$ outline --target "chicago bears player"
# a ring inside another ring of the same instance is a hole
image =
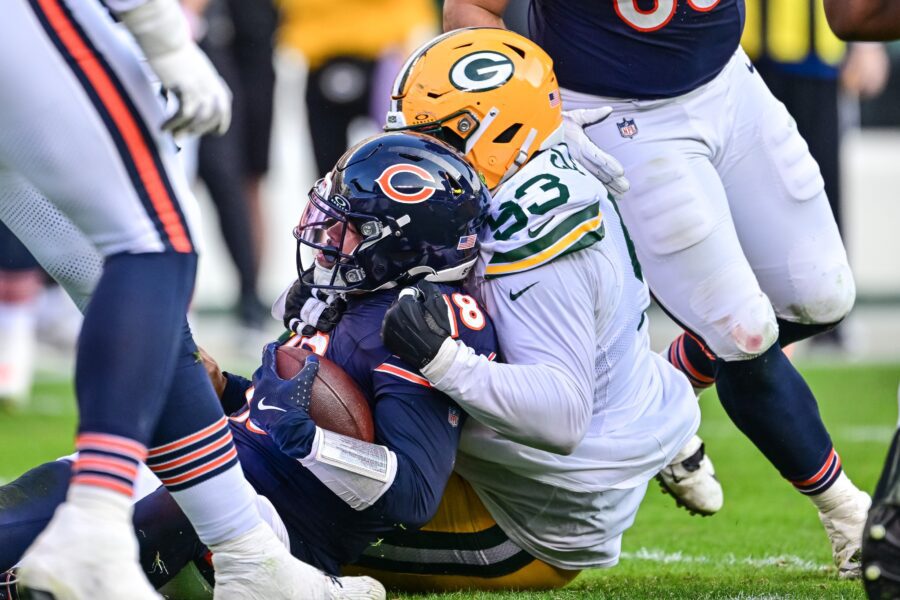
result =
[[[282,381],[274,371],[275,343],[266,347],[262,365],[251,382],[230,375],[222,403],[243,406],[230,422],[242,468],[258,492],[267,499],[261,504],[293,554],[333,575],[380,536],[401,527],[418,528],[433,515],[452,470],[464,416],[457,405],[383,347],[379,333],[384,314],[403,286],[425,278],[441,290],[458,326],[455,333],[469,346],[493,358],[497,347],[492,325],[474,301],[455,284],[469,273],[478,255],[477,232],[486,217],[490,200],[486,188],[459,153],[438,141],[415,134],[381,134],[350,149],[329,175],[315,186],[296,233],[299,249],[313,249],[319,285],[346,293],[347,308],[339,325],[328,335],[294,336],[287,344],[309,347],[344,368],[370,399],[377,441],[372,445],[317,428],[306,410],[317,364],[311,360],[294,379]],[[157,586],[205,551],[163,487],[137,504],[136,527],[143,532],[141,546],[144,566]],[[35,526],[30,522],[45,519],[63,493],[52,492],[66,481],[51,472],[69,469],[59,462],[31,472],[0,490],[0,565],[7,568]],[[299,592],[295,597],[384,598],[381,586],[359,584],[370,579],[345,578],[322,596]],[[183,465],[152,456],[147,463],[162,473],[162,480],[184,477]],[[153,564],[165,564],[165,574]]]
[[[611,117],[585,129],[591,140],[621,160],[632,186],[619,205],[649,284],[662,307],[689,332],[673,344],[668,355],[699,389],[714,382],[726,412],[785,478],[814,502],[831,542],[834,560],[842,576],[858,576],[861,529],[870,500],[844,474],[811,390],[782,352],[783,346],[830,329],[851,311],[856,288],[841,239],[829,208],[820,173],[786,108],[773,97],[739,46],[744,17],[744,0],[611,0],[607,2],[531,0],[529,26],[531,36],[554,58],[566,109],[611,106]],[[467,26],[503,27],[501,15],[509,0],[448,0],[444,6],[444,30]]]
[[[563,123],[556,80],[549,57],[531,41],[499,28],[453,31],[417,49],[396,79],[387,128],[422,130],[450,142],[463,151],[491,188],[494,196],[473,284],[495,322],[505,364],[486,362],[453,335],[455,326],[444,307],[441,292],[426,281],[419,284],[421,299],[405,293],[387,313],[382,332],[387,347],[418,368],[431,385],[456,399],[470,416],[463,433],[455,471],[461,476],[426,531],[388,536],[381,545],[367,550],[359,562],[386,582],[408,588],[542,588],[562,586],[585,567],[610,567],[618,563],[623,532],[631,526],[650,479],[666,466],[689,457],[681,454],[696,432],[700,412],[687,379],[649,348],[646,315],[650,297],[618,216],[602,185],[572,158],[562,140]],[[696,455],[695,475],[720,493],[709,462],[695,446],[687,454]]]
[[[79,344],[75,377],[80,419],[76,444],[79,451],[65,502],[22,560],[20,578],[36,596],[78,599],[125,598],[140,600],[159,598],[141,572],[131,525],[132,498],[138,466],[144,459],[186,467],[186,473],[165,483],[204,543],[214,550],[218,577],[216,598],[287,597],[297,589],[314,596],[329,583],[311,567],[291,557],[260,517],[253,488],[243,477],[226,420],[195,353],[185,314],[193,286],[197,257],[196,205],[178,163],[171,133],[223,132],[230,121],[230,93],[192,39],[177,0],[32,0],[5,3],[0,21],[0,51],[17,58],[0,63],[0,217],[86,312]],[[150,70],[179,102],[174,114],[168,115]]]

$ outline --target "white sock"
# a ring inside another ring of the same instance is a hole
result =
[[[239,465],[235,465],[214,477],[184,490],[174,492],[170,492],[191,522],[201,541],[208,546],[234,539],[244,534],[263,522],[257,506],[257,493],[245,478]]]
[[[73,483],[69,488],[67,493],[66,502],[99,518],[112,521],[126,521],[130,524],[133,511],[132,499],[121,493],[93,485],[84,485]]]
[[[856,497],[861,492],[842,471],[835,481],[826,491],[819,494],[809,496],[810,500],[815,504],[819,511],[826,514],[845,505]]]
[[[257,507],[256,492],[245,478],[237,458],[237,453],[226,417],[224,415],[215,422],[179,439],[150,448],[146,463],[159,478],[191,522],[201,541],[208,546],[236,538],[263,522]]]

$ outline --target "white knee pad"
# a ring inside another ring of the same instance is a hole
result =
[[[823,249],[822,245],[815,237],[805,240],[801,240],[793,247],[789,257],[790,283],[794,293],[794,301],[786,307],[778,307],[778,315],[786,320],[806,324],[826,324],[838,322],[848,314],[854,305],[856,292],[854,279],[844,250],[839,241],[828,248]]]
[[[717,355],[725,360],[753,358],[762,354],[774,344],[778,337],[778,327],[774,311],[767,297],[763,296],[763,301],[753,302],[743,306],[731,316],[729,336],[732,345],[730,356]]]
[[[768,297],[757,286],[750,273],[737,263],[724,268],[695,288],[691,298],[691,307],[696,316],[702,320],[700,325],[691,325],[716,355],[726,361],[750,359],[762,354],[774,344],[778,336],[778,327],[775,312]]]

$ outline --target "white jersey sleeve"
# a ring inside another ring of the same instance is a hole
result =
[[[595,310],[597,300],[594,277],[589,276],[572,281],[571,273],[548,265],[533,270],[486,281],[479,290],[488,311],[492,315],[505,363],[492,362],[475,354],[463,345],[456,346],[450,367],[433,385],[454,399],[475,419],[509,439],[525,445],[561,454],[568,454],[580,443],[590,423],[594,396]]]
[[[571,160],[564,145],[558,145],[537,157],[494,193],[492,209],[475,278],[478,295],[493,318],[503,356],[503,363],[493,363],[470,356],[463,346],[456,347],[453,356],[440,355],[423,372],[437,388],[454,398],[473,418],[514,442],[559,454],[570,454],[584,437],[593,416],[595,392],[598,319],[611,310],[602,300],[619,294],[605,288],[620,279],[615,268],[598,268],[592,261],[568,260],[577,252],[603,240],[602,187]]]

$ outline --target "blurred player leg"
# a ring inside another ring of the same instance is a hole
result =
[[[41,465],[25,473],[18,478],[0,488],[0,537],[4,542],[0,547],[0,572],[13,568],[18,562],[25,550],[44,528],[58,506],[64,501],[71,474],[71,461],[61,460]]]
[[[205,441],[221,430],[222,412],[207,382],[204,412],[171,414],[157,427],[168,391],[181,389],[181,381],[172,382],[176,368],[193,347],[185,342],[185,316],[196,270],[196,252],[190,222],[196,220],[196,206],[174,160],[174,144],[156,131],[165,115],[132,49],[122,42],[108,14],[95,2],[63,3],[53,1],[16,5],[0,25],[0,46],[28,60],[6,62],[0,71],[3,81],[16,84],[0,86],[0,164],[12,184],[29,181],[69,218],[48,222],[31,230],[39,235],[23,239],[37,257],[54,253],[41,247],[57,243],[50,232],[71,235],[79,230],[105,258],[104,271],[90,297],[79,347],[76,382],[81,418],[77,443],[80,453],[66,501],[22,561],[21,579],[31,587],[74,598],[158,598],[137,565],[137,545],[131,530],[131,496],[138,463],[146,458],[149,443],[174,444],[178,428],[188,431],[187,437]],[[193,450],[203,455],[197,466],[235,510],[218,516],[195,499],[202,482],[192,478],[179,493],[201,539],[233,561],[219,573],[239,580],[216,591],[217,597],[288,597],[299,594],[318,595],[329,583],[312,568],[291,558],[259,516],[253,491],[235,463],[209,455],[207,447],[189,449],[180,444],[171,458],[186,461]],[[4,220],[19,234],[35,216],[23,212],[34,203],[15,199],[34,190],[13,185],[4,196]],[[256,581],[261,570],[280,579],[280,589],[270,589]],[[223,436],[215,441],[226,457],[234,452],[230,438]],[[79,273],[61,273],[63,281],[82,278]],[[96,574],[89,581],[79,576],[85,572]],[[180,416],[177,428],[169,425]]]
[[[260,328],[268,314],[256,292],[259,261],[249,199],[246,194],[245,186],[247,169],[244,158],[246,145],[256,134],[248,125],[245,116],[248,110],[246,93],[238,76],[235,54],[234,32],[230,36],[217,35],[214,30],[203,41],[202,46],[221,75],[232,90],[233,119],[230,129],[222,136],[204,136],[200,139],[198,154],[198,175],[203,181],[216,208],[222,236],[237,272],[240,288],[236,312],[242,324],[252,328]],[[218,11],[207,16],[216,19],[226,19],[230,24],[235,23],[222,2],[211,4],[210,10]],[[247,3],[255,7],[258,3]]]
[[[273,42],[280,17],[278,9],[272,2],[249,3],[242,0],[228,0],[228,8],[236,27],[234,48],[237,71],[237,85],[243,89],[246,102],[243,122],[245,143],[243,147],[244,179],[243,184],[249,217],[249,229],[257,271],[260,266],[265,234],[263,214],[262,180],[268,171],[269,165],[274,98],[275,74],[273,58]],[[264,311],[267,317],[269,310],[267,306]]]
[[[349,126],[355,118],[368,116],[370,90],[375,62],[350,56],[334,57],[310,70],[306,88],[306,103],[308,123],[318,173],[324,173],[330,170],[347,148]]]
[[[34,366],[36,343],[36,329],[38,298],[43,286],[41,273],[37,263],[17,238],[0,222],[0,338],[3,342],[0,346],[0,406],[21,407],[26,403],[30,395]]]
[[[5,19],[4,42],[28,51],[29,59],[4,69],[3,128],[0,162],[29,181],[71,219],[62,224],[74,224],[107,260],[86,311],[76,366],[76,388],[81,416],[76,444],[81,452],[64,505],[23,558],[22,580],[36,589],[71,597],[132,595],[136,598],[157,598],[137,566],[137,545],[130,528],[132,484],[171,383],[179,334],[193,284],[196,256],[189,227],[159,155],[160,141],[152,135],[141,110],[155,102],[134,55],[116,37],[107,14],[91,2],[71,6],[54,2],[19,6]],[[18,201],[13,190],[5,199],[14,220],[24,220],[28,202]],[[23,239],[37,256],[39,246],[54,243],[51,235]],[[144,87],[143,107],[135,103],[133,91]],[[98,581],[78,579],[84,570],[98,574]],[[44,223],[50,233],[62,223]]]

